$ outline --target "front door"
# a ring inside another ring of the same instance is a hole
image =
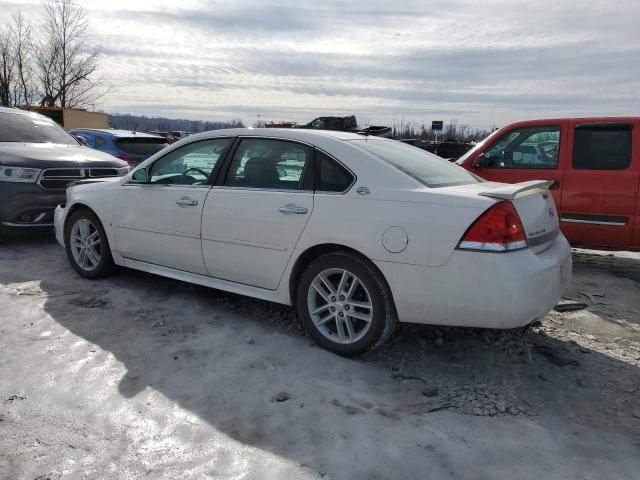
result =
[[[232,139],[222,138],[192,143],[170,152],[146,168],[148,182],[134,183],[138,172],[134,172],[133,178],[134,182],[124,185],[115,202],[114,227],[118,250],[126,258],[199,274],[206,274],[201,247],[201,222],[203,207],[211,188],[209,180],[223,153]]]
[[[630,246],[632,236],[640,175],[640,159],[634,159],[632,145],[633,135],[639,136],[640,132],[629,123],[610,123],[576,123],[571,133],[570,143],[571,147],[569,157],[572,163],[566,167],[562,193],[561,216],[561,228],[571,243],[622,249]]]
[[[486,180],[509,183],[516,183],[532,180],[553,180],[554,184],[552,190],[557,209],[560,209],[560,190],[563,178],[563,165],[558,161],[562,158],[561,151],[566,141],[562,133],[563,122],[549,124],[533,124],[509,130],[494,140],[492,144],[488,146],[477,162],[478,166],[472,171]]]
[[[202,221],[202,246],[206,267],[210,275],[217,278],[267,289],[276,290],[287,264],[313,210],[312,149],[300,143],[274,139],[242,138],[231,160],[225,182],[213,188],[206,201]]]

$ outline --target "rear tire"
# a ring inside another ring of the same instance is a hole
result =
[[[348,252],[339,251],[324,255],[311,262],[302,275],[297,289],[297,309],[303,325],[310,336],[322,347],[340,355],[349,357],[363,355],[377,348],[390,338],[396,327],[398,322],[389,288],[380,273],[368,261]]]
[[[113,272],[115,267],[106,234],[98,217],[88,209],[76,211],[66,222],[64,233],[65,247],[68,259],[76,272],[84,278],[93,279],[107,276]]]

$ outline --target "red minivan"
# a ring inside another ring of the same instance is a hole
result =
[[[586,247],[640,251],[640,118],[617,117],[613,118],[570,118],[527,121],[515,123],[496,131],[462,157],[456,163],[487,180],[510,183],[544,179],[553,181],[551,188],[560,217],[562,231],[572,244]]]

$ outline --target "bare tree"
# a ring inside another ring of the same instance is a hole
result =
[[[14,43],[11,29],[4,27],[0,29],[0,105],[5,106],[12,106],[12,90],[14,78],[15,62],[14,47]]]
[[[35,98],[37,89],[35,85],[33,67],[32,61],[33,55],[32,32],[31,27],[26,21],[20,11],[12,16],[11,34],[14,42],[14,56],[16,75],[13,104],[17,105],[21,104],[27,106],[32,104]]]
[[[45,13],[41,31],[42,37],[36,48],[35,63],[38,78],[42,92],[41,105],[46,106],[59,106],[65,108],[90,105],[105,93],[102,88],[101,79],[96,76],[101,51],[100,47],[90,47],[87,43],[89,22],[85,11],[72,0],[44,0],[43,5]]]

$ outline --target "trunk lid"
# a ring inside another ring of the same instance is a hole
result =
[[[511,201],[519,215],[525,230],[529,248],[536,253],[542,252],[550,246],[559,232],[559,222],[554,200],[548,189],[552,181],[529,181],[515,184],[502,184],[489,182],[481,185],[488,186],[479,195],[497,199]]]

